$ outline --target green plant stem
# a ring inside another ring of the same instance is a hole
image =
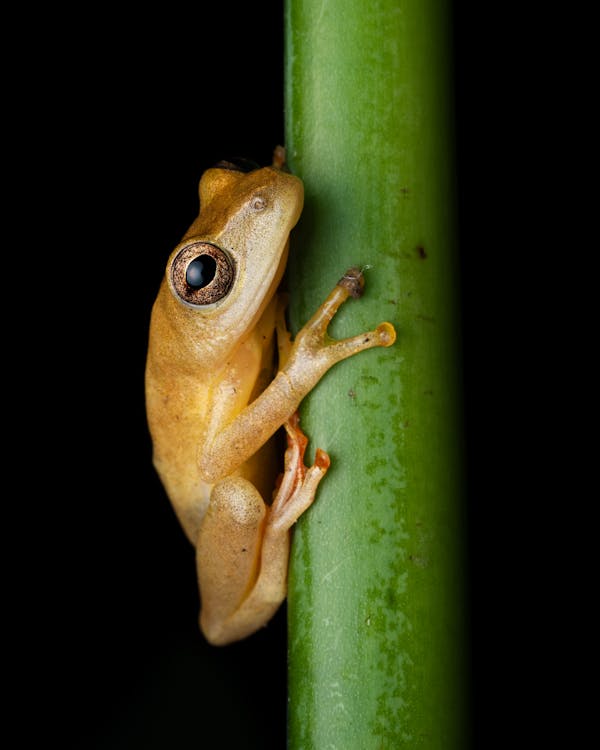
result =
[[[458,307],[448,4],[437,0],[286,0],[286,143],[290,167],[305,181],[305,210],[293,238],[288,274],[293,332],[309,318],[348,266],[365,265],[366,290],[362,300],[347,302],[329,327],[335,338],[369,330],[385,319],[395,324],[399,338],[393,348],[369,350],[333,367],[305,401],[300,415],[312,447],[328,450],[333,462],[312,506],[295,528],[289,590],[289,747],[293,750],[416,748],[462,750],[466,747],[462,441],[457,312]]]

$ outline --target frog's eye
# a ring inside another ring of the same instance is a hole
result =
[[[171,265],[170,278],[172,288],[181,299],[190,304],[200,306],[209,305],[225,297],[231,288],[234,276],[233,264],[228,254],[212,243],[196,241],[184,246],[175,257]]]

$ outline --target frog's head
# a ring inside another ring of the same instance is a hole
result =
[[[178,320],[177,329],[188,328],[187,333],[204,340],[205,356],[208,339],[218,348],[221,356],[253,328],[276,290],[285,269],[290,232],[299,219],[303,204],[303,185],[301,180],[287,171],[282,164],[242,172],[236,164],[221,163],[203,174],[199,185],[200,214],[170,257],[167,266],[164,292],[169,292],[170,317]]]

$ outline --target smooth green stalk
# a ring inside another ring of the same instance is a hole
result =
[[[464,536],[453,165],[453,153],[448,4],[438,0],[286,0],[286,143],[290,167],[304,180],[306,195],[304,214],[294,234],[289,269],[292,328],[297,332],[349,265],[365,265],[366,289],[363,299],[347,302],[329,328],[335,338],[369,330],[385,319],[395,324],[399,337],[393,348],[369,350],[335,366],[303,403],[301,418],[313,452],[317,446],[329,451],[333,465],[319,489],[315,503],[295,528],[289,592],[289,749],[294,750],[367,750],[378,748],[420,748],[454,750],[467,748],[465,700],[463,548]]]

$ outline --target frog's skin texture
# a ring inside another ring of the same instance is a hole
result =
[[[284,304],[276,291],[286,265],[289,234],[299,218],[303,203],[303,182],[285,170],[281,150],[271,166],[243,172],[219,166],[205,171],[200,182],[200,213],[168,260],[165,275],[152,311],[146,373],[147,414],[153,445],[154,464],[186,534],[196,549],[201,602],[200,626],[208,641],[218,646],[244,638],[266,624],[285,598],[291,527],[313,501],[317,487],[329,465],[329,455],[319,449],[312,467],[303,465],[307,440],[298,425],[297,406],[333,364],[371,347],[393,345],[396,331],[389,323],[381,323],[375,330],[337,342],[327,336],[327,325],[348,296],[360,297],[364,283],[361,271],[355,267],[347,271],[292,344],[284,324]],[[270,439],[283,425],[287,439],[282,476],[278,477],[277,441]]]

